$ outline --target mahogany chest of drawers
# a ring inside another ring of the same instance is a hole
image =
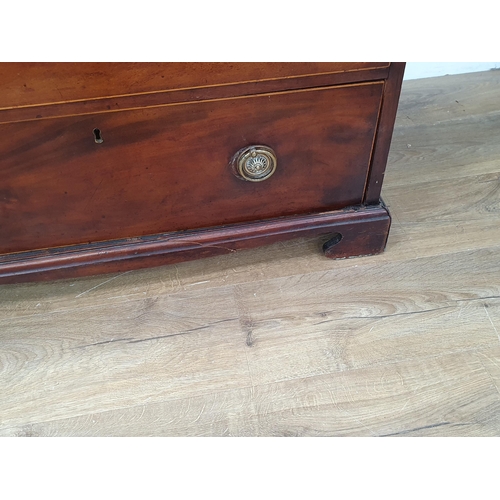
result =
[[[320,236],[325,239],[324,252],[330,258],[375,254],[385,249],[391,218],[379,198],[392,134],[405,64],[399,63],[1,63],[0,74],[0,283],[46,280],[128,270],[205,257],[302,236]]]

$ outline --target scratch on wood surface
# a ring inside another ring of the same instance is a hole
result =
[[[196,245],[202,248],[212,248],[221,249],[231,253],[234,253],[238,250],[231,248],[220,245],[216,245],[204,243],[202,243],[195,241],[188,241],[185,243]]]
[[[89,200],[88,200],[84,210],[86,210],[88,206],[90,206],[91,203],[104,180],[104,177],[103,177],[96,188],[95,189],[92,195]]]
[[[491,324],[494,329],[496,334],[500,341],[500,335],[491,318],[487,310],[487,307],[485,303],[483,306],[483,307],[488,318]]]
[[[142,418],[145,412],[145,406],[144,404],[142,411],[141,416],[140,414],[139,420]]]
[[[127,297],[139,295],[143,295],[147,293],[145,292],[136,292],[136,293],[120,295],[118,296],[107,297],[108,300],[113,299]]]
[[[500,364],[498,364],[495,360],[488,356],[483,352],[478,352],[478,356],[479,355],[485,358],[494,365],[499,368],[500,368]]]
[[[214,409],[216,402],[216,395],[214,394],[212,394],[213,398],[212,403],[212,405],[209,411],[209,413],[212,413]]]
[[[404,409],[405,409],[409,402],[410,402],[411,398],[408,398],[404,405],[403,406],[399,411],[399,413],[402,413]]]
[[[75,298],[78,298],[91,291],[103,285],[120,277],[131,272],[132,271],[127,271],[123,273],[122,273],[107,280],[83,292],[77,295]]]
[[[202,415],[205,409],[206,405],[206,404],[204,401],[202,409],[200,410],[199,414],[195,420],[192,422],[194,423],[198,422]]]

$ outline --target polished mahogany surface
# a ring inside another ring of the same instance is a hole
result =
[[[308,233],[307,224],[311,221],[311,235],[332,235],[324,249],[326,257],[342,257],[382,251],[391,221],[387,211],[379,201],[405,64],[401,63],[0,63],[0,258],[0,282],[31,281],[131,269],[213,255],[218,244],[223,251],[239,250]],[[236,177],[230,165],[236,152],[257,144],[274,150],[278,165],[274,175],[262,182],[248,182]],[[156,251],[148,253],[154,239]]]
[[[1,142],[2,212],[0,252],[4,253],[137,236],[297,214],[330,210],[361,203],[368,169],[383,87],[381,82],[357,85],[270,94],[251,97],[111,113],[0,125],[0,133],[10,140]],[[241,148],[253,144],[264,144],[276,150],[278,161],[276,173],[267,181],[256,183],[243,181],[235,177],[228,165],[232,156]],[[95,143],[94,131],[97,127],[103,143]]]
[[[261,83],[278,79],[282,88],[287,86],[283,81],[298,77],[330,74],[342,78],[343,74],[353,82],[358,78],[366,78],[377,69],[388,70],[389,63],[364,62],[360,63],[339,62],[307,63],[212,63],[208,62],[195,63],[0,63],[0,110],[4,108],[95,99],[112,96],[120,96],[224,85],[252,82]]]

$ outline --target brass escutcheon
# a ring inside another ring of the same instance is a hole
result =
[[[255,145],[244,148],[237,152],[232,161],[233,171],[238,178],[253,182],[260,182],[266,180],[275,172],[277,165],[277,159],[276,154],[272,148],[261,145]]]

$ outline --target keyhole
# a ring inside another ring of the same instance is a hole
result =
[[[102,138],[100,129],[96,128],[93,130],[94,138],[95,142],[99,144],[102,143],[103,143],[103,138]]]

